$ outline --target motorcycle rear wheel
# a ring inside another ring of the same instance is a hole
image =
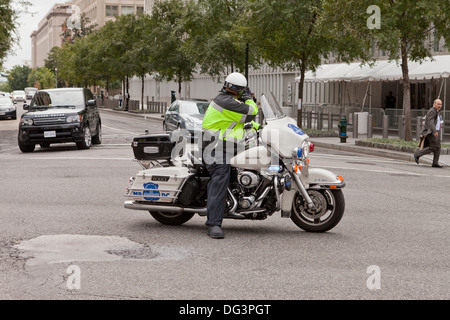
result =
[[[167,212],[159,212],[149,211],[153,218],[159,222],[166,225],[180,225],[188,221],[193,217],[195,213],[190,213],[184,212],[180,213],[174,212],[175,213]]]
[[[313,210],[309,209],[306,203],[303,199],[298,192],[294,198],[291,219],[297,226],[306,231],[319,233],[328,231],[333,228],[339,223],[343,216],[345,208],[345,200],[342,190],[331,190],[326,189],[322,190],[308,190],[308,194],[309,194],[317,209]]]

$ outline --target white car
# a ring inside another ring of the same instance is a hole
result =
[[[0,119],[6,119],[10,118],[14,120],[17,116],[16,111],[14,104],[10,98],[0,95]]]
[[[0,98],[3,97],[7,97],[11,99],[12,99],[12,97],[10,93],[8,92],[1,92],[0,90]]]
[[[12,92],[12,99],[14,103],[17,103],[19,101],[26,102],[26,96],[25,91],[21,90],[16,90]]]

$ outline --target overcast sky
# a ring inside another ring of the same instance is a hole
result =
[[[16,65],[22,65],[28,63],[31,67],[31,40],[30,36],[33,31],[37,30],[38,25],[55,3],[65,3],[65,0],[27,0],[33,4],[29,9],[29,14],[20,14],[18,22],[17,34],[20,38],[20,46],[16,45],[9,56],[4,60],[4,69],[9,70]]]

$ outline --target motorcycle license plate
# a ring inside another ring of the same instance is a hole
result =
[[[44,138],[52,138],[56,137],[56,131],[44,131]]]

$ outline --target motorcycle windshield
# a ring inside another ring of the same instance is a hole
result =
[[[263,94],[261,97],[261,108],[263,113],[266,120],[273,120],[285,117],[285,115],[282,109],[275,98],[275,97],[271,91],[269,94]]]

